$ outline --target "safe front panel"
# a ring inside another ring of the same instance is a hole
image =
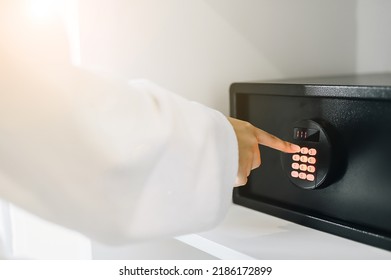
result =
[[[389,97],[390,87],[372,87],[373,92],[366,86],[366,95],[359,94],[363,87],[351,86],[351,95],[348,87],[344,86],[340,95],[334,86],[319,86],[319,92],[313,85],[309,92],[304,86],[292,85],[279,85],[235,84],[231,89],[231,110],[232,116],[245,120],[281,138],[295,143],[304,147],[307,142],[310,147],[321,147],[331,157],[315,158],[317,162],[312,165],[306,162],[310,156],[305,148],[305,163],[292,161],[291,156],[265,147],[261,147],[262,166],[252,173],[246,186],[237,188],[234,193],[234,202],[246,206],[296,222],[362,242],[391,250],[391,101]],[[315,169],[319,167],[326,170],[325,180],[317,181]],[[327,136],[327,143],[320,143],[315,131],[323,131]],[[307,133],[316,136],[306,142],[304,137]],[[291,176],[303,175],[303,181]],[[305,128],[314,124],[312,129]],[[308,165],[313,167],[308,172]]]

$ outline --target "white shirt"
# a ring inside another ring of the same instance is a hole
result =
[[[63,43],[63,35],[54,23],[50,28],[33,25],[22,17],[15,17],[11,12],[10,21],[18,21],[17,26],[3,24],[0,35],[5,39],[0,44],[0,134],[0,197],[45,219],[80,232],[92,238],[114,244],[152,238],[177,235],[207,229],[222,219],[231,200],[231,194],[237,172],[238,154],[236,138],[232,127],[222,114],[200,104],[186,100],[147,81],[138,81],[129,83],[100,76],[72,66],[68,61]],[[21,30],[15,39],[5,25]]]

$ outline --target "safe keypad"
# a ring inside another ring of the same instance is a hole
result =
[[[297,178],[303,180],[311,181],[311,182],[315,180],[315,176],[316,166],[315,168],[317,151],[315,148],[301,147],[300,153],[292,155],[292,159],[293,161],[291,165],[292,171],[291,170],[291,175],[293,178]]]

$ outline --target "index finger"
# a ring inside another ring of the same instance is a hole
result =
[[[294,153],[300,151],[300,146],[284,141],[277,137],[269,133],[258,128],[256,128],[256,136],[259,144],[284,152],[289,153]]]

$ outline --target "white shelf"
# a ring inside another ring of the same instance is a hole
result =
[[[92,250],[92,255],[94,259],[185,259],[259,259],[278,260],[282,259],[295,260],[320,259],[331,260],[346,259],[352,260],[359,259],[391,259],[391,252],[380,249],[296,224],[237,205],[233,204],[223,222],[213,230],[197,234],[182,236],[177,238],[132,245],[116,248],[93,243]]]
[[[303,226],[256,211],[237,205],[232,205],[224,221],[215,229],[198,235],[199,236],[235,251],[250,258],[259,259],[370,259],[391,259],[391,252],[357,242]]]

